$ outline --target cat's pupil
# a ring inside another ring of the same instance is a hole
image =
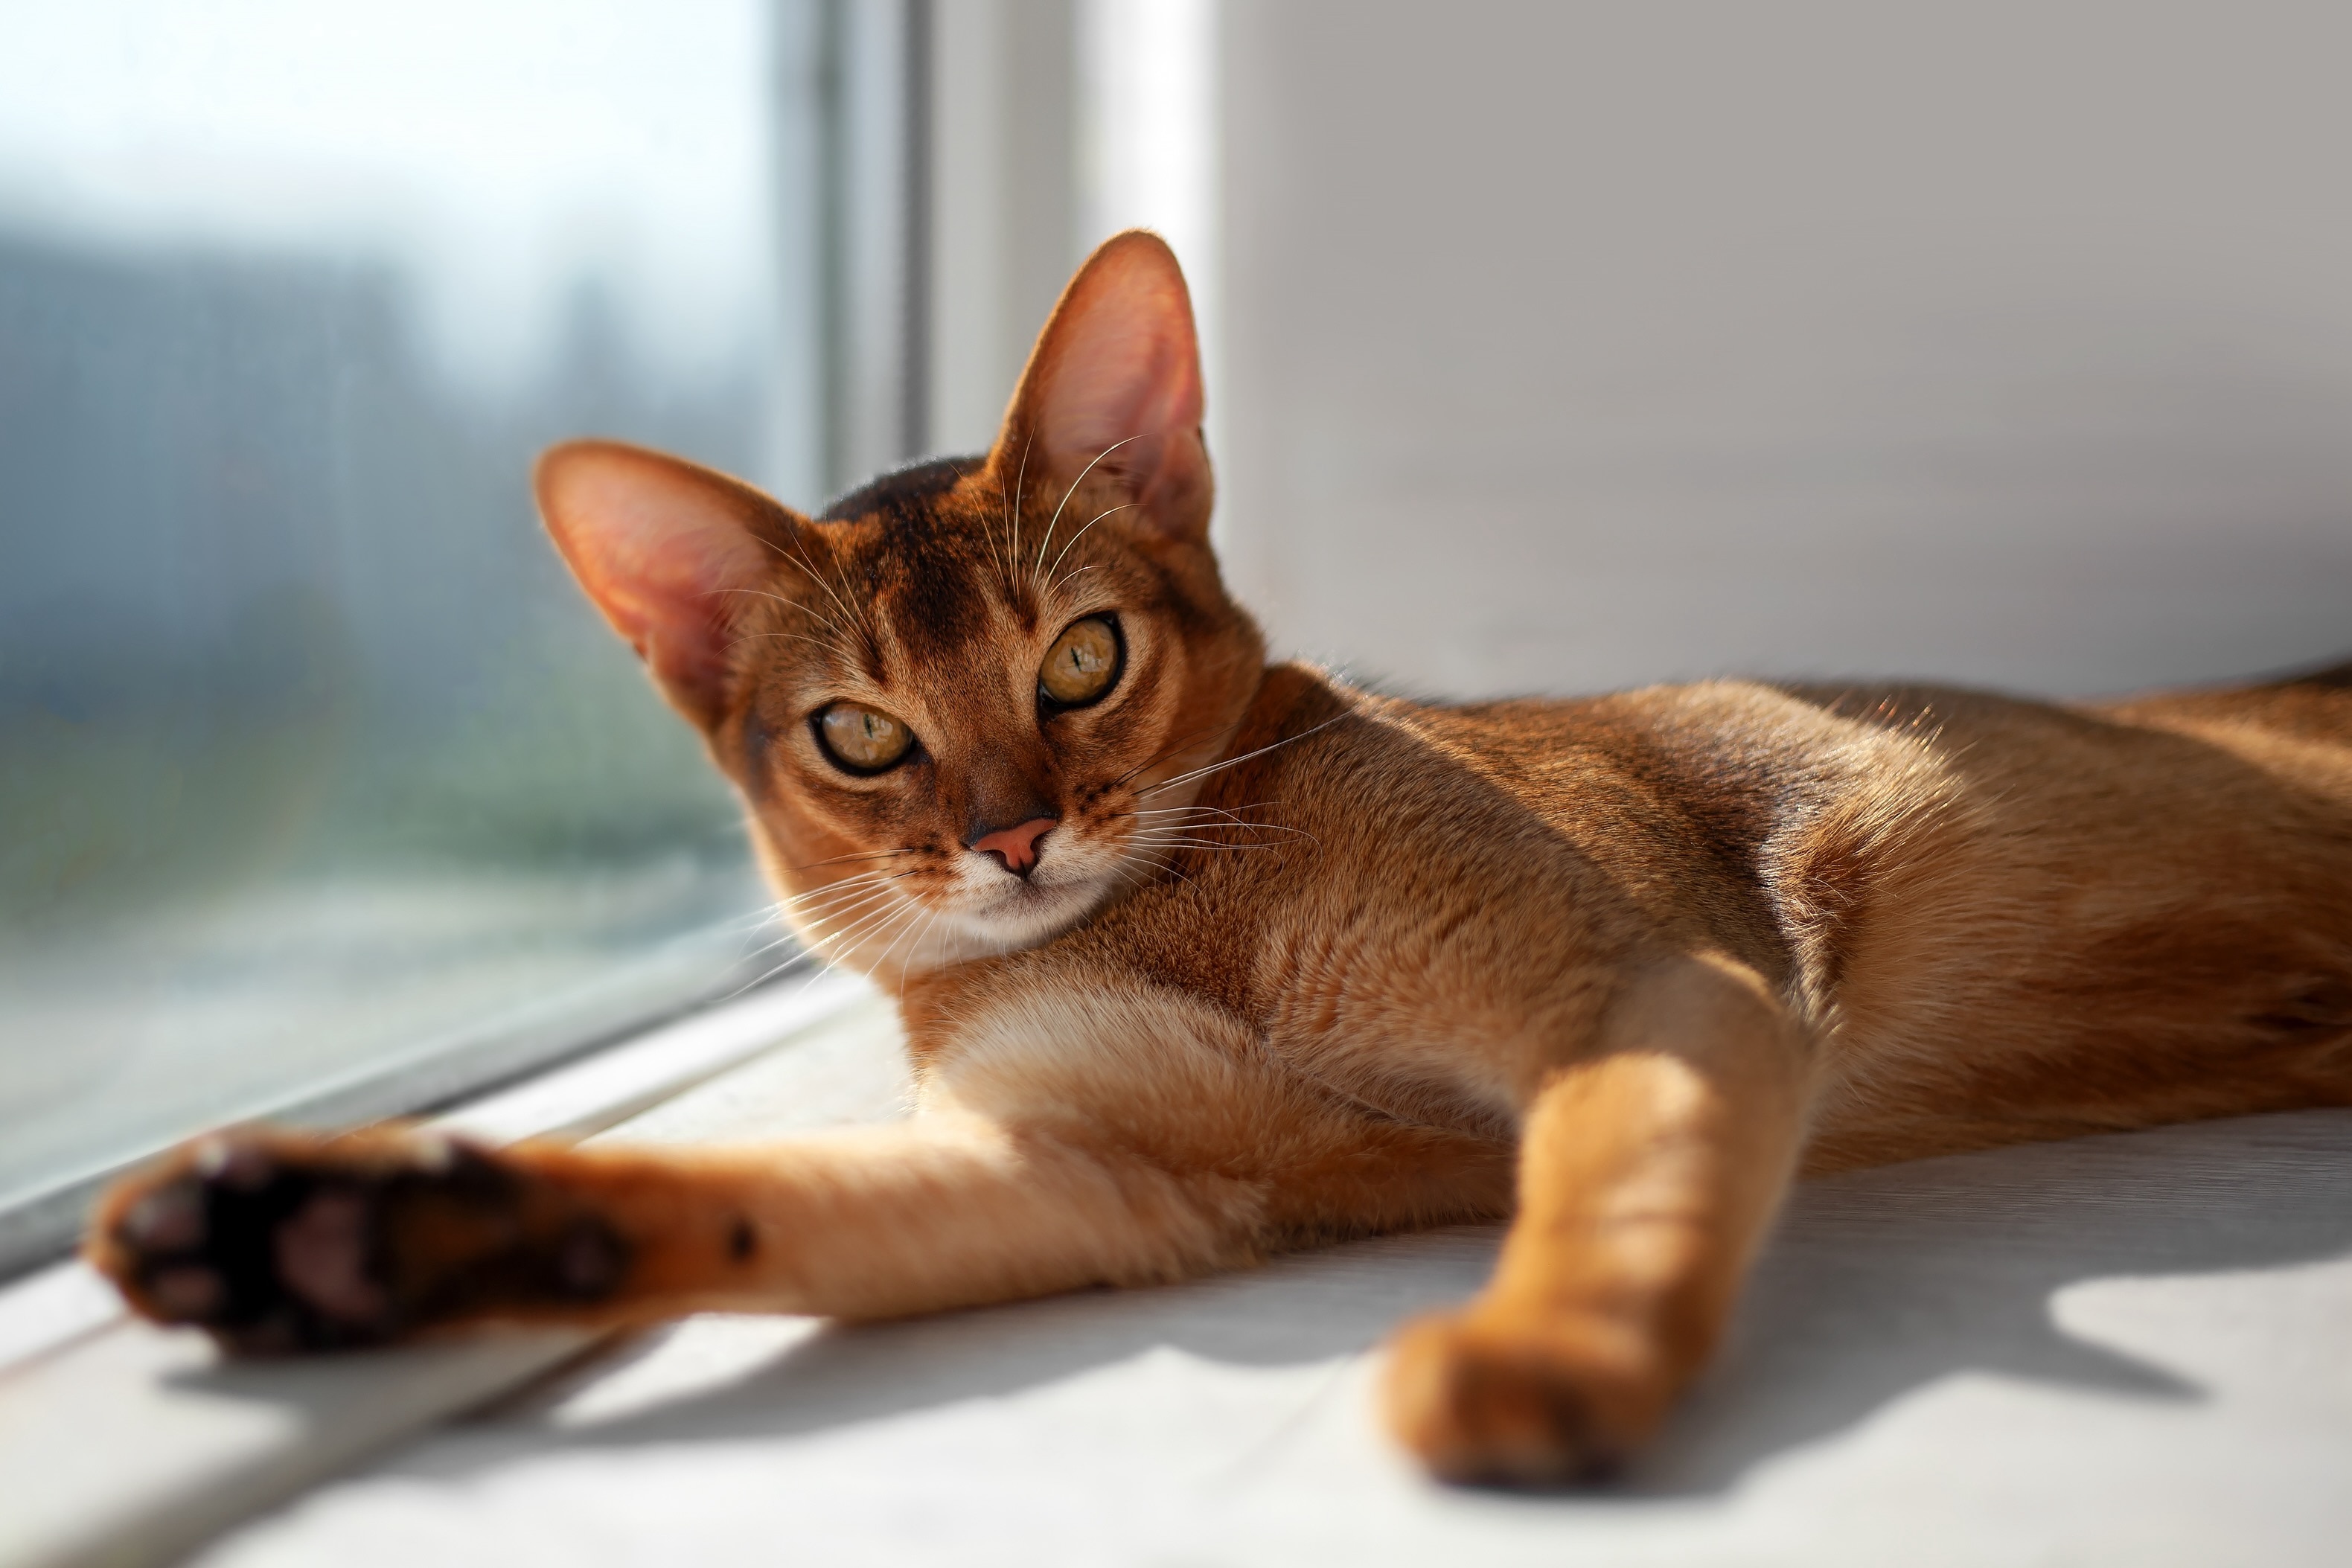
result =
[[[1063,632],[1050,650],[1039,675],[1041,695],[1052,703],[1068,706],[1089,703],[1104,695],[1116,681],[1120,649],[1117,632],[1108,618],[1097,616],[1079,621]]]
[[[914,738],[906,726],[890,716],[867,707],[844,703],[831,706],[818,716],[817,732],[823,748],[833,761],[853,772],[871,773],[890,766],[909,752]]]

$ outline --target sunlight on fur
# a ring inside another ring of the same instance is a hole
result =
[[[900,1003],[921,1100],[908,1124],[740,1147],[477,1147],[381,1129],[330,1138],[260,1131],[205,1139],[115,1189],[92,1225],[88,1251],[141,1311],[256,1352],[366,1345],[467,1320],[631,1322],[715,1308],[874,1317],[1190,1275],[1332,1238],[1509,1217],[1495,1279],[1461,1312],[1402,1326],[1390,1359],[1388,1420],[1435,1474],[1462,1481],[1549,1486],[1599,1476],[1645,1441],[1706,1361],[1793,1176],[1970,1147],[2352,1099],[2352,667],[2257,685],[2064,707],[1926,687],[1710,683],[1582,699],[1439,706],[1368,695],[1312,666],[1269,664],[1257,626],[1226,594],[1207,542],[1213,488],[1191,305],[1168,247],[1139,231],[1111,239],[1077,273],[1045,329],[991,451],[890,474],[806,518],[740,482],[652,451],[585,441],[547,454],[537,491],[557,549],[735,787],[782,918],[812,951],[870,976]]]

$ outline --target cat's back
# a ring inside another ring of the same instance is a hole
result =
[[[1386,905],[1390,922],[1348,915],[1350,930],[1390,927],[1373,963],[1420,951],[1418,932],[1467,925],[1463,906],[1508,904],[1529,967],[1677,930],[1739,955],[1796,997],[1823,1030],[1828,1079],[1812,1162],[1835,1166],[2003,1141],[2352,1097],[2352,685],[2323,679],[2097,705],[2057,705],[1925,685],[1715,682],[1584,698],[1433,706],[1325,689],[1319,733],[1303,737],[1269,795],[1331,837],[1299,870],[1339,897],[1319,903],[1317,918]]]
[[[1310,668],[1274,670],[1244,732],[1201,798],[1207,844],[1076,943],[1249,1017],[1278,1052],[1374,1106],[1439,1116],[1410,1084],[1449,1083],[1443,1103],[1501,1112],[1505,1078],[1482,1075],[1542,1035],[1573,1038],[1602,1008],[1623,966],[1664,946],[1711,948],[1749,965],[1795,1003],[1822,1040],[1822,1093],[1808,1161],[1819,1169],[2084,1131],[2352,1098],[2352,690],[2324,684],[2071,706],[1926,686],[1715,682],[1582,698],[1434,706],[1358,692]]]
[[[2152,694],[2092,706],[2088,710],[2116,724],[2189,739],[2241,759],[2289,785],[2338,800],[2352,800],[2352,662],[2294,677],[2243,685]]]

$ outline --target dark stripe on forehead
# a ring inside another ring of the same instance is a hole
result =
[[[990,632],[990,603],[996,598],[997,573],[983,565],[984,556],[979,551],[954,547],[962,541],[934,534],[924,545],[898,555],[878,597],[880,607],[909,653],[920,659],[950,658]]]
[[[989,631],[989,605],[998,597],[1003,569],[992,553],[1001,544],[961,506],[950,500],[956,485],[983,465],[984,457],[935,459],[888,474],[829,505],[820,520],[876,527],[853,570],[862,581],[864,592],[911,656],[926,661],[950,658]]]
[[[986,462],[983,456],[959,456],[926,460],[889,472],[829,502],[815,519],[821,522],[850,521],[878,513],[892,522],[922,509],[924,503],[936,501],[967,475],[977,471]]]

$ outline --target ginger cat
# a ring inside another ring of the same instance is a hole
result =
[[[538,492],[557,547],[743,796],[752,841],[805,944],[900,994],[920,1103],[908,1123],[740,1148],[473,1147],[406,1131],[221,1134],[121,1184],[98,1211],[88,1250],[140,1311],[256,1351],[362,1344],[490,1317],[614,1324],[721,1308],[882,1318],[1106,1283],[1165,1281],[1333,1237],[1510,1217],[1496,1278],[1467,1307],[1400,1330],[1385,1385],[1395,1433],[1443,1477],[1535,1485],[1584,1478],[1643,1443],[1705,1360],[1792,1176],[1987,1145],[2352,1099],[2352,669],[2242,689],[2067,707],[1925,688],[1706,684],[1586,699],[1436,706],[1356,691],[1313,667],[1266,664],[1257,627],[1226,595],[1206,541],[1213,491],[1190,301],[1168,248],[1132,232],[1087,262],[1047,324],[991,453],[889,475],[808,520],[734,480],[651,452],[590,441],[547,454]]]

